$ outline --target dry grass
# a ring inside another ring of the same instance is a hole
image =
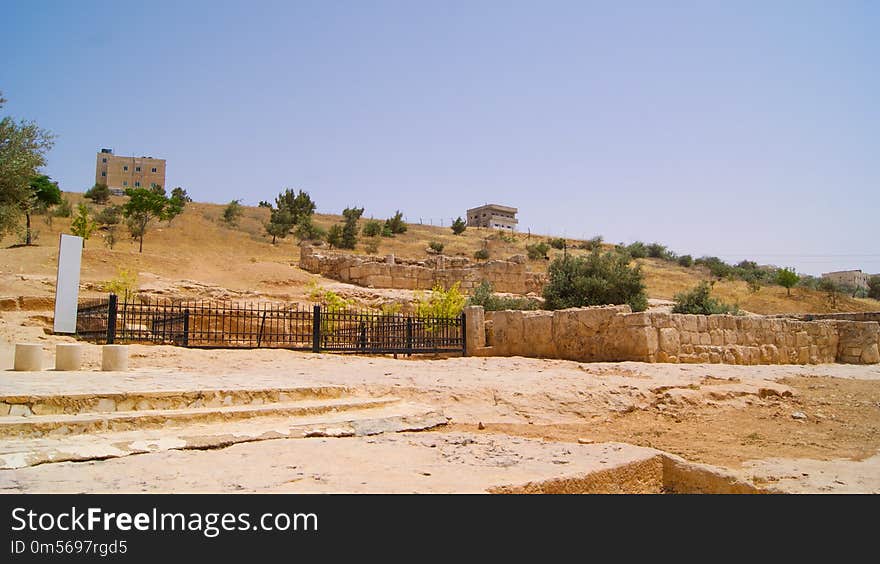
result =
[[[88,241],[83,257],[83,281],[103,281],[115,276],[119,268],[151,273],[169,279],[188,279],[219,285],[233,290],[284,291],[293,294],[301,292],[314,277],[296,267],[299,256],[298,241],[292,236],[272,244],[263,227],[269,216],[268,208],[246,207],[237,227],[226,226],[221,219],[224,204],[192,203],[171,224],[154,222],[145,239],[144,253],[137,253],[137,243],[130,240],[123,224],[117,227],[117,243],[112,251],[103,244],[103,234],[99,231]],[[491,258],[507,258],[515,254],[525,254],[525,245],[547,239],[542,236],[514,233],[502,237],[494,230],[469,228],[461,235],[455,236],[449,227],[410,224],[407,232],[391,238],[380,238],[378,253],[411,258],[427,258],[429,241],[444,243],[444,254],[472,257],[477,250],[487,246]],[[717,296],[746,310],[757,313],[824,312],[832,310],[826,294],[805,289],[794,289],[790,298],[782,287],[766,286],[756,294],[750,294],[744,282],[717,282],[714,289]],[[0,268],[4,272],[55,277],[58,233],[69,232],[70,218],[55,218],[50,227],[38,216],[33,223],[39,234],[36,247],[12,247],[17,240],[7,236],[0,250]],[[701,267],[685,268],[655,258],[637,261],[643,266],[649,297],[671,299],[677,293],[695,286],[702,279],[711,279],[709,272]],[[836,311],[861,311],[880,310],[880,301],[864,299],[839,298]],[[342,220],[341,216],[318,214],[313,221],[324,229]],[[529,262],[534,271],[546,270],[547,260]],[[83,199],[80,193],[64,193],[74,206]],[[587,252],[576,248],[577,241],[569,240],[570,253],[577,255]],[[365,254],[365,238],[361,237],[356,253]],[[562,251],[551,249],[550,258],[561,255]],[[113,198],[115,203],[123,203],[124,197]]]

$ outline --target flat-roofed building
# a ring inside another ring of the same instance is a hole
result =
[[[870,275],[858,269],[857,270],[839,271],[831,272],[822,274],[822,278],[830,280],[837,284],[855,288],[868,289],[868,283]]]
[[[130,157],[114,155],[112,149],[102,149],[96,156],[96,171],[95,184],[106,184],[113,193],[130,188],[151,188],[157,186],[165,187],[166,160],[150,157]]]
[[[471,227],[484,227],[498,229],[515,230],[518,223],[516,216],[518,210],[517,208],[495,204],[488,204],[483,206],[478,207],[467,210],[467,225]]]

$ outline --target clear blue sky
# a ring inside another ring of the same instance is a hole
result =
[[[880,2],[744,1],[392,1],[59,1],[3,1],[0,88],[9,101],[2,113],[34,120],[59,135],[45,170],[67,191],[83,191],[94,182],[95,152],[106,146],[123,155],[150,155],[168,159],[167,187],[184,186],[197,201],[270,200],[285,186],[308,190],[322,212],[337,212],[349,205],[365,205],[367,216],[384,217],[400,208],[410,221],[448,221],[476,205],[492,201],[519,207],[522,230],[573,237],[602,234],[607,241],[661,241],[680,253],[720,255],[728,261],[750,258],[814,274],[833,269],[880,270]]]

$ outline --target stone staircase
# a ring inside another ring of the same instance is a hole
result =
[[[446,424],[446,417],[429,407],[406,402],[394,397],[366,397],[342,386],[309,386],[305,387],[270,389],[174,390],[96,394],[12,395],[0,396],[0,469],[16,468],[52,462],[95,460],[172,449],[203,449],[222,448],[236,443],[288,438],[361,436],[389,432],[420,430]]]

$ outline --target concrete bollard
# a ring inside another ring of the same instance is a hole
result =
[[[83,345],[75,343],[61,343],[56,345],[55,366],[55,371],[76,371],[80,370],[82,361],[82,351]]]
[[[128,345],[104,345],[102,348],[102,371],[128,371]]]
[[[43,346],[40,344],[32,344],[16,343],[14,357],[14,371],[39,371],[43,370]]]

